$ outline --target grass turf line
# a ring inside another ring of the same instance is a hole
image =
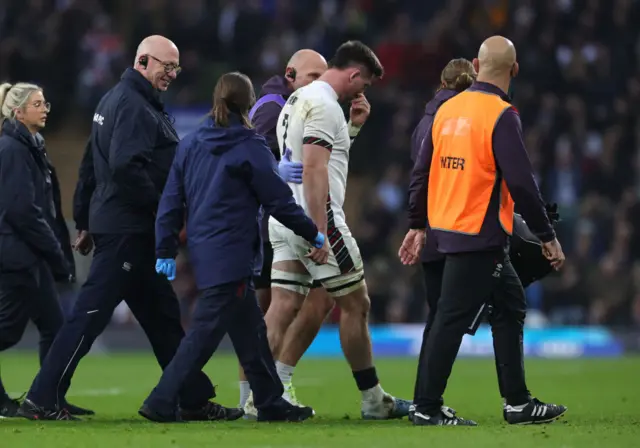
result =
[[[492,359],[462,359],[457,362],[445,397],[446,404],[458,410],[463,417],[476,420],[481,426],[474,428],[414,428],[405,420],[375,422],[359,420],[360,396],[347,364],[342,359],[304,359],[293,377],[299,399],[315,408],[318,417],[301,424],[260,424],[242,420],[230,423],[200,423],[161,425],[148,422],[137,415],[137,410],[148,393],[158,380],[160,371],[151,355],[122,354],[111,356],[90,356],[83,360],[75,376],[69,398],[74,404],[93,408],[99,415],[81,422],[31,422],[19,419],[0,420],[0,447],[57,447],[122,448],[126,447],[181,448],[198,446],[235,447],[360,447],[367,448],[397,446],[408,447],[441,446],[468,447],[552,447],[581,448],[607,446],[640,446],[640,387],[638,381],[640,358],[576,360],[527,360],[528,385],[539,399],[568,405],[569,411],[563,420],[549,425],[518,427],[507,426],[502,420],[500,399]],[[377,360],[377,368],[384,390],[404,398],[412,398],[416,359],[388,359]],[[0,360],[5,387],[12,391],[26,391],[38,368],[36,353],[3,353]],[[236,357],[216,355],[204,369],[218,386],[218,401],[228,406],[236,405],[238,400]]]

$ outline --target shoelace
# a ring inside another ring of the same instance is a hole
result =
[[[68,410],[65,408],[55,412],[56,418],[58,420],[72,420],[72,417]]]
[[[295,389],[295,387],[290,383],[285,386],[285,391],[288,393],[291,400],[291,404],[297,405],[301,405],[300,404],[297,399]]]

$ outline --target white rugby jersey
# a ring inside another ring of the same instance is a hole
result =
[[[348,172],[349,154],[351,143],[346,121],[336,93],[330,85],[323,81],[315,81],[297,90],[291,95],[280,113],[277,128],[278,144],[283,155],[286,147],[292,151],[291,161],[303,162],[303,144],[314,144],[325,147],[331,152],[328,166],[329,188],[330,199],[327,210],[329,225],[333,224],[338,227],[345,226],[346,222],[343,207],[345,196]],[[308,214],[308,209],[304,195],[304,185],[289,183],[296,201]]]

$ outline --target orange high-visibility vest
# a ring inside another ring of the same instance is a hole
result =
[[[505,232],[511,236],[513,228],[514,201],[503,179],[498,187],[499,176],[493,152],[492,137],[495,126],[501,115],[512,106],[497,95],[480,91],[466,90],[443,104],[435,115],[432,131],[433,146],[434,150],[430,170],[427,206],[429,222],[432,229],[471,235],[479,234],[485,219],[498,219]],[[487,212],[494,189],[500,187],[499,217],[487,217]]]

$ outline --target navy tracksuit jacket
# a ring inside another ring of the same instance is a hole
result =
[[[34,322],[40,334],[40,360],[43,361],[63,321],[63,314],[58,302],[58,295],[54,279],[68,283],[73,265],[67,261],[67,252],[71,250],[68,231],[60,210],[60,194],[56,176],[44,150],[44,140],[39,134],[33,135],[19,121],[7,120],[3,124],[0,139],[0,351],[10,348],[20,341],[29,320]]]
[[[121,301],[125,301],[148,337],[159,365],[164,369],[173,357],[184,335],[180,320],[179,304],[169,281],[155,272],[154,214],[174,157],[178,137],[166,115],[157,90],[137,71],[127,68],[118,84],[103,96],[95,111],[90,138],[81,165],[74,201],[74,217],[78,230],[90,230],[95,244],[93,259],[87,280],[81,289],[70,315],[60,330],[27,396],[29,400],[42,407],[52,410],[62,404],[77,365],[110,321],[113,311]],[[203,372],[193,372],[181,395],[181,406],[191,410],[199,409],[215,394],[211,382]]]
[[[209,117],[199,128],[180,143],[160,204],[156,224],[156,253],[158,258],[174,258],[177,252],[178,237],[186,212],[187,240],[192,265],[200,292],[188,331],[175,357],[165,370],[159,383],[145,403],[161,415],[174,413],[178,391],[187,379],[188,373],[202,368],[213,354],[223,337],[228,332],[254,393],[256,408],[261,409],[278,403],[283,391],[268,344],[263,316],[258,306],[252,282],[252,275],[262,247],[258,211],[261,205],[282,223],[307,240],[313,242],[319,230],[295,202],[289,187],[279,176],[275,159],[263,137],[242,125],[239,116],[231,115],[229,127],[218,127]]]
[[[186,213],[187,243],[197,285],[200,290],[249,277],[261,262],[260,251],[262,244],[257,212],[262,204],[268,213],[309,241],[314,241],[318,229],[295,202],[290,188],[279,176],[275,159],[262,137],[254,130],[243,127],[237,117],[231,116],[231,126],[227,128],[216,127],[210,117],[193,133],[185,137],[180,144],[159,206],[156,224],[156,254],[158,258],[175,258],[178,246],[178,235]]]

